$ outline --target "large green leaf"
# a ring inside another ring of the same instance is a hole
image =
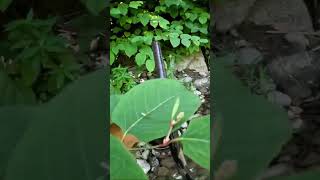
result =
[[[11,0],[0,0],[0,11],[4,12],[8,7],[11,3],[13,1]]]
[[[34,104],[36,103],[36,99],[34,94],[31,88],[30,89],[25,87],[20,86],[8,77],[7,73],[3,71],[0,68],[0,106],[8,105],[21,104]]]
[[[107,90],[105,84],[107,82],[105,78],[106,70],[103,69],[82,78],[66,88],[63,92],[46,104],[28,109],[21,107],[0,108],[0,119],[1,123],[0,130],[2,136],[0,137],[1,147],[4,151],[0,151],[0,159],[8,159],[7,167],[4,176],[0,178],[6,180],[37,179],[53,179],[68,180],[72,179],[83,180],[95,180],[99,177],[105,174],[103,167],[99,164],[104,161],[107,156],[107,138],[108,134],[106,131],[107,124],[106,109],[106,94]],[[29,122],[26,126],[26,122]]]
[[[110,138],[110,174],[111,180],[146,180],[148,179],[142,170],[137,164],[135,159],[131,153],[130,155],[130,152],[126,150],[126,148],[118,139],[111,135]]]
[[[221,124],[222,130],[221,140],[217,149],[214,168],[218,168],[225,160],[233,160],[237,161],[237,172],[230,180],[252,180],[256,178],[277,154],[280,150],[282,145],[289,139],[291,133],[288,119],[285,111],[274,105],[268,102],[263,97],[254,95],[237,80],[227,68],[224,59],[217,58],[214,62],[215,71],[213,75],[215,83],[213,93],[216,112],[221,113],[223,120]]]
[[[192,119],[190,125],[187,130],[182,136],[180,139],[181,139],[183,146],[184,153],[194,161],[203,167],[207,169],[210,169],[210,116],[206,116],[198,118]]]
[[[165,136],[168,131],[173,107],[177,98],[180,98],[180,104],[178,112],[184,112],[185,116],[184,120],[192,115],[196,111],[200,104],[199,98],[189,91],[178,81],[166,79],[156,79],[147,81],[140,85],[136,86],[123,96],[122,97],[111,115],[112,121],[122,128],[124,132],[132,134],[142,141],[147,142]]]

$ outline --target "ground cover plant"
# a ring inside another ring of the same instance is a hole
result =
[[[108,153],[107,144],[106,121],[107,92],[106,69],[99,70],[91,64],[101,52],[99,48],[106,54],[106,48],[100,44],[104,41],[105,19],[104,13],[107,6],[107,1],[73,1],[69,4],[63,1],[48,2],[48,1],[0,0],[0,60],[0,142],[1,146],[0,155],[0,179],[8,180],[35,179],[78,179],[88,180],[105,179],[107,172],[102,163],[106,161]]]

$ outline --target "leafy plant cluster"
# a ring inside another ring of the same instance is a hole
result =
[[[110,84],[113,89],[114,87],[114,90],[115,92],[121,94],[119,93],[127,92],[137,84],[134,79],[133,75],[130,73],[126,67],[122,67],[118,66],[120,67],[112,68],[112,77],[110,81]]]
[[[206,7],[197,6],[197,1],[181,0],[169,0],[151,1],[147,0],[143,1],[126,1],[112,1],[110,12],[111,16],[111,29],[112,33],[110,47],[111,47],[110,56],[110,64],[116,63],[119,57],[124,56],[128,59],[132,59],[138,67],[145,67],[150,72],[154,71],[155,65],[154,59],[151,46],[154,39],[162,43],[163,51],[166,60],[170,55],[177,59],[182,55],[190,54],[199,51],[201,47],[209,47],[208,34],[208,26],[210,16]]]
[[[10,102],[17,103],[34,103],[39,100],[46,101],[50,98],[55,95],[68,83],[78,78],[83,69],[86,62],[82,59],[88,59],[87,53],[91,40],[96,37],[98,33],[104,31],[104,25],[99,14],[107,7],[107,2],[102,0],[97,1],[91,0],[80,0],[87,8],[88,12],[84,15],[79,16],[71,20],[70,26],[77,29],[80,48],[80,53],[76,54],[74,50],[69,47],[69,43],[67,39],[57,34],[57,26],[59,17],[57,16],[44,19],[37,18],[37,13],[31,9],[25,19],[13,19],[7,24],[3,26],[4,30],[3,34],[8,37],[0,43],[0,55],[2,59],[0,69],[0,77],[7,80],[0,82],[0,86],[5,87],[12,87],[17,90],[9,92],[4,88],[0,89],[0,94],[9,96],[11,100],[7,99],[5,104]],[[5,12],[12,2],[12,0],[0,0],[0,10]],[[88,26],[88,19],[90,23]]]
[[[111,117],[110,124],[115,124],[120,127],[124,135],[119,137],[111,133],[110,138],[110,175],[111,179],[148,179],[143,171],[138,165],[131,151],[136,151],[135,147],[131,148],[127,147],[125,143],[126,137],[133,136],[141,142],[147,143],[153,140],[164,137],[165,141],[162,145],[142,147],[145,148],[157,148],[170,143],[179,141],[182,143],[185,154],[201,166],[209,170],[210,168],[210,116],[205,116],[201,117],[191,118],[195,112],[199,107],[201,103],[199,98],[191,92],[186,89],[179,81],[166,79],[158,79],[147,81],[134,87],[125,94],[121,95],[117,94],[111,94],[110,101],[110,107]],[[187,131],[181,136],[175,139],[168,139],[168,134],[173,131],[177,130],[181,124],[191,119],[191,121]]]

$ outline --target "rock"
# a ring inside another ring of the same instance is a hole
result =
[[[301,129],[301,128],[303,125],[303,120],[300,118],[296,118],[292,120],[292,128],[293,130],[297,130]]]
[[[285,35],[285,39],[299,50],[305,50],[309,44],[309,42],[307,38],[302,34],[301,33],[291,32],[292,33],[288,33]]]
[[[158,176],[163,176],[161,177],[169,175],[169,171],[170,172],[168,168],[164,167],[159,167],[157,172]]]
[[[271,25],[275,29],[280,31],[289,32],[298,32],[303,31],[310,32],[314,31],[311,19],[307,8],[303,0],[258,0],[251,9],[250,15],[247,20],[254,23],[257,25],[264,25],[266,26]]]
[[[295,112],[292,112],[290,109],[288,112],[288,117],[289,119],[293,119],[297,116],[293,113]]]
[[[211,18],[215,20],[215,27],[218,32],[226,32],[233,28],[234,27],[242,23],[245,19],[245,18],[249,13],[250,8],[253,6],[256,0],[243,0],[239,1],[224,1],[214,6],[213,10],[215,18]]]
[[[166,159],[162,159],[160,163],[162,167],[163,166],[166,167],[170,169],[175,167],[176,165],[175,161],[171,158],[164,158]]]
[[[287,95],[281,92],[277,91],[273,91],[269,93],[268,94],[268,100],[274,103],[278,104],[282,106],[288,106],[290,105],[292,101],[290,97]]]
[[[191,81],[193,80],[190,76],[186,76],[188,77],[184,77],[182,80],[181,78],[182,82],[187,83],[193,82]]]
[[[160,156],[160,152],[156,151],[157,150],[152,149],[152,153],[155,157],[159,157]]]
[[[194,81],[194,85],[197,89],[201,89],[203,87],[209,87],[210,80],[207,78],[200,78],[202,79],[198,79]]]
[[[279,87],[283,89],[285,93],[292,97],[299,99],[303,99],[308,97],[312,94],[311,88],[319,83],[320,69],[320,61],[319,63],[320,56],[315,53],[311,52],[300,52],[289,56],[285,56],[279,57],[273,60],[268,66],[269,73],[272,78]],[[313,82],[311,84],[308,82]]]
[[[296,115],[300,115],[303,111],[303,109],[297,106],[290,106],[290,110]]]
[[[149,163],[145,160],[141,159],[137,159],[137,163],[143,170],[146,175],[150,170],[151,168]]]
[[[240,64],[247,64],[245,65],[252,64],[256,64],[262,60],[263,59],[262,55],[257,49],[249,47],[245,48],[241,48],[237,53],[237,63]]]
[[[149,158],[150,165],[153,167],[158,167],[160,165],[159,161],[156,157],[152,156]]]
[[[238,40],[240,41],[235,41],[235,45],[239,48],[242,48],[250,45],[249,44],[246,40]]]
[[[184,177],[177,172],[173,172],[171,176],[172,178],[178,180],[182,180],[183,178]]]
[[[207,65],[205,61],[205,59],[201,51],[198,53],[196,53],[190,56],[186,57],[185,57],[175,66],[176,70],[180,72],[186,69],[194,70],[195,71],[202,75],[208,75],[209,73]]]
[[[188,123],[186,122],[185,122],[180,126],[183,128],[187,128],[188,127]]]

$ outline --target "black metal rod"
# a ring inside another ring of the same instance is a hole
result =
[[[160,43],[157,41],[153,41],[152,46],[154,57],[156,67],[158,75],[159,75],[159,78],[166,78],[167,76],[165,69],[164,63],[161,50]]]

